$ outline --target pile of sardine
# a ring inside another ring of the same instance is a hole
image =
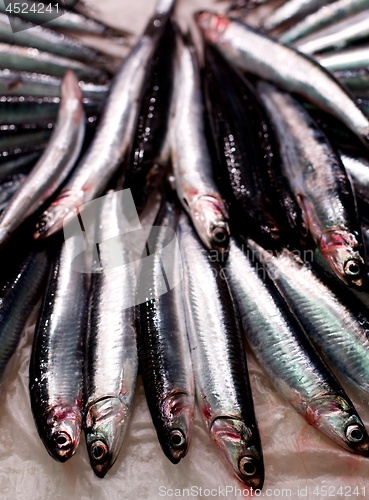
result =
[[[94,474],[104,478],[120,452],[131,411],[138,372],[142,378],[148,405],[162,450],[172,463],[178,463],[189,451],[196,399],[210,436],[235,474],[247,486],[261,489],[264,479],[263,457],[246,362],[244,338],[282,397],[315,428],[348,451],[369,457],[369,435],[340,381],[365,401],[369,401],[369,313],[367,264],[364,247],[369,244],[369,2],[365,0],[319,0],[270,2],[263,17],[266,0],[234,1],[226,15],[205,11],[195,14],[195,27],[202,35],[202,47],[195,47],[190,32],[182,33],[175,20],[175,0],[158,0],[155,11],[137,42],[74,7],[44,26],[35,13],[32,20],[14,16],[10,32],[6,13],[0,13],[0,252],[2,266],[0,304],[0,371],[2,375],[41,296],[30,363],[29,392],[36,428],[50,456],[63,463],[75,454],[83,429]],[[87,32],[131,45],[115,73],[116,59],[73,38],[72,33]],[[137,253],[128,234],[140,232],[139,215],[156,210],[156,219]],[[136,209],[130,212],[117,194],[129,192]]]

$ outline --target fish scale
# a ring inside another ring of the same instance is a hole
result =
[[[186,319],[191,349],[191,355],[194,371],[197,400],[210,435],[230,465],[238,478],[246,484],[255,488],[262,488],[264,471],[260,440],[255,420],[250,384],[247,371],[246,359],[243,354],[243,345],[234,304],[226,280],[220,277],[221,268],[219,263],[213,262],[197,238],[185,215],[180,220],[180,247],[185,269],[184,278]]]
[[[248,260],[240,245],[231,239],[229,255],[226,264],[227,276],[238,307],[245,335],[257,359],[268,375],[281,397],[290,402],[297,412],[302,414],[306,420],[347,450],[365,455],[369,454],[369,439],[364,426],[350,400],[327,366],[319,356],[287,304],[277,290],[272,281],[266,274],[262,279],[258,272],[260,264],[254,251],[252,262]],[[357,443],[351,434],[354,427],[361,435]]]

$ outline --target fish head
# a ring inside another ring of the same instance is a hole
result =
[[[78,214],[78,207],[82,205],[83,201],[83,197],[80,193],[75,194],[70,191],[65,192],[60,194],[56,200],[45,210],[38,220],[34,234],[34,239],[42,239],[51,236],[59,231]]]
[[[359,454],[369,456],[369,437],[363,423],[351,403],[342,397],[328,394],[315,399],[310,402],[306,412],[306,420],[322,432],[327,435],[339,445],[349,451]]]
[[[192,221],[199,236],[206,247],[210,250],[214,250],[222,254],[227,250],[229,243],[230,231],[227,219],[227,211],[223,202],[218,197],[212,196],[198,196],[191,204],[189,209]]]
[[[222,35],[227,29],[230,23],[229,19],[227,17],[220,15],[207,11],[201,11],[194,14],[195,21],[201,32],[206,40],[214,44],[218,42]]]
[[[366,281],[366,268],[362,250],[362,246],[359,242],[358,236],[350,232],[339,230],[332,230],[323,234],[319,243],[319,247],[322,255],[339,278],[346,284],[356,288],[362,288]]]
[[[126,428],[129,414],[127,407],[121,399],[114,396],[102,398],[89,405],[85,417],[85,434],[88,452],[92,469],[98,477],[103,478],[116,461],[121,448]]]
[[[80,408],[73,406],[55,406],[50,411],[47,418],[47,432],[44,439],[45,445],[50,455],[57,461],[64,462],[71,458],[74,454],[79,444],[82,425],[82,414]]]
[[[210,433],[212,438],[228,463],[230,463],[238,479],[248,486],[257,489],[261,489],[264,481],[264,468],[260,442],[256,430],[254,431],[242,421],[238,419],[229,417],[230,418],[216,418],[211,426]]]
[[[170,461],[175,464],[179,462],[187,453],[190,442],[194,417],[194,397],[184,392],[172,394],[164,399],[162,403],[162,414],[164,418],[161,434],[162,434],[160,441],[165,454]]]

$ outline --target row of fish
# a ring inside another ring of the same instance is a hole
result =
[[[132,408],[137,375],[141,374],[149,409],[163,452],[176,464],[189,452],[196,398],[209,433],[236,476],[248,486],[261,489],[264,479],[262,443],[256,422],[242,334],[282,398],[316,428],[348,451],[369,456],[369,436],[340,380],[365,401],[368,397],[368,343],[369,311],[365,301],[367,281],[365,246],[369,233],[364,211],[367,205],[369,120],[364,107],[338,80],[339,73],[354,72],[343,81],[351,82],[364,67],[351,52],[319,55],[319,64],[294,43],[301,35],[281,30],[281,26],[306,15],[300,1],[287,0],[264,20],[258,31],[238,18],[206,12],[197,13],[196,21],[205,42],[202,66],[190,34],[184,35],[172,19],[175,0],[160,0],[146,28],[109,83],[109,58],[65,37],[64,54],[34,54],[34,60],[61,62],[60,70],[35,69],[14,46],[14,64],[5,59],[0,81],[4,102],[4,142],[0,164],[1,199],[0,246],[2,254],[18,264],[4,271],[0,313],[0,374],[4,372],[41,290],[45,291],[36,326],[30,365],[30,399],[36,426],[49,454],[63,463],[76,452],[83,428],[92,468],[99,477],[104,477],[119,455]],[[129,187],[139,213],[153,206],[151,196],[158,189],[163,199],[151,231],[140,241],[127,237],[125,223],[135,221],[135,213],[126,213],[117,191]],[[343,6],[336,0],[322,21],[317,9],[322,2],[307,2],[319,20],[302,31],[304,36],[347,15],[368,16],[362,1]],[[29,39],[24,31],[20,42],[42,51],[57,32],[40,26]],[[231,7],[242,17],[252,15],[263,2]],[[307,249],[314,256],[310,265],[297,257],[292,249]],[[88,125],[89,104],[99,116]],[[89,240],[98,243],[90,254],[84,250]],[[262,33],[275,30],[279,41]],[[96,35],[116,35],[107,28]],[[102,195],[96,214],[93,202]]]

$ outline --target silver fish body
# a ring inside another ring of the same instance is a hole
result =
[[[260,364],[268,375],[281,397],[287,401],[312,425],[348,451],[365,455],[369,455],[369,437],[362,422],[350,400],[329,369],[319,356],[276,288],[253,254],[251,263],[248,259],[243,250],[235,241],[231,240],[229,255],[226,264],[227,276],[238,307],[244,331],[249,344]]]
[[[263,29],[270,31],[275,29],[285,24],[303,16],[317,9],[322,8],[326,4],[331,2],[334,0],[328,0],[328,3],[324,0],[288,0],[281,5],[282,6],[276,8],[273,12],[269,14],[263,22]]]
[[[366,158],[351,155],[340,152],[340,156],[343,164],[351,179],[352,179],[355,191],[358,196],[364,199],[369,199],[369,160]]]
[[[64,221],[74,217],[80,206],[97,197],[104,191],[110,179],[116,172],[121,164],[133,138],[134,131],[149,64],[173,6],[174,0],[172,0],[167,12],[151,19],[145,33],[133,48],[122,65],[112,82],[103,113],[100,119],[93,141],[60,194],[52,205],[44,213],[36,230],[35,238],[48,236],[60,230]]]
[[[333,72],[337,71],[340,72],[360,70],[369,67],[369,48],[367,44],[363,46],[355,47],[337,51],[314,55],[315,59],[324,67],[328,70]]]
[[[0,218],[0,247],[8,240],[11,234],[23,221],[46,201],[61,185],[72,169],[81,151],[85,129],[85,116],[82,103],[82,95],[77,80],[72,72],[67,72],[64,78],[62,86],[62,94],[57,123],[47,148],[32,170],[27,180],[14,196]]]
[[[196,15],[197,22],[206,39],[215,45],[228,60],[242,69],[274,83],[286,91],[299,94],[317,107],[322,109],[340,120],[362,140],[367,147],[369,143],[369,120],[354,101],[333,77],[319,65],[304,55],[267,37],[262,35],[243,23],[205,11]]]
[[[34,73],[30,73],[22,71],[13,71],[6,69],[0,71],[0,94],[6,96],[56,97],[60,98],[61,94],[61,89],[62,79],[48,75]],[[79,84],[83,97],[93,100],[104,100],[108,92],[108,85],[101,85],[80,81]]]
[[[280,42],[288,44],[319,30],[329,25],[336,23],[349,16],[367,9],[369,6],[368,0],[339,0],[327,5],[322,4],[322,6],[315,12],[309,15],[284,32],[282,34],[279,38]]]
[[[296,41],[295,46],[298,50],[306,54],[313,54],[326,51],[329,49],[338,49],[343,48],[350,44],[361,40],[365,41],[369,35],[369,8],[363,12],[360,12],[331,26],[329,26],[300,39]]]
[[[71,237],[59,246],[52,264],[43,303],[37,322],[30,364],[29,386],[32,411],[38,432],[49,454],[56,460],[64,462],[74,454],[79,444],[82,425],[83,372],[84,342],[88,296],[88,285],[87,274],[80,272],[73,267],[73,260],[82,251],[80,239]]]
[[[222,269],[218,262],[212,262],[186,218],[182,217],[180,221],[180,245],[184,266],[184,281],[186,318],[191,350],[198,404],[210,435],[225,459],[231,466],[238,479],[255,489],[259,489],[263,486],[264,474],[263,459],[259,435],[254,414],[250,384],[248,377],[246,361],[235,307],[226,280],[221,276]]]
[[[84,62],[96,64],[107,64],[106,58],[102,56],[95,50],[83,44],[79,41],[64,34],[59,33],[44,26],[38,26],[7,14],[0,13],[0,41],[14,45],[31,47],[67,58],[74,59]],[[9,22],[11,18],[11,24],[13,29],[10,29]]]
[[[25,327],[36,304],[42,292],[45,281],[47,277],[49,266],[49,260],[47,252],[42,248],[31,248],[27,256],[22,259],[21,263],[16,266],[15,271],[10,273],[2,287],[0,293],[0,377],[3,377],[5,369],[18,344]]]
[[[103,70],[82,62],[56,55],[30,47],[17,46],[3,43],[0,43],[0,67],[4,69],[11,69],[20,71],[24,71],[40,73],[62,77],[68,69],[73,70],[79,79],[84,79],[88,81],[107,81],[107,73]]]
[[[348,177],[338,155],[333,150],[326,137],[306,111],[294,98],[265,82],[259,82],[258,87],[259,95],[269,113],[279,139],[284,171],[294,193],[304,212],[309,230],[323,256],[335,272],[345,283],[359,288],[364,285],[366,276],[365,259],[355,197]]]
[[[85,366],[85,382],[84,429],[91,466],[97,476],[104,477],[116,460],[120,451],[131,412],[137,376],[138,363],[135,324],[135,299],[136,283],[130,246],[124,236],[122,208],[119,203],[121,199],[115,192],[109,192],[102,200],[96,228],[96,239],[99,243],[99,266],[96,272],[92,272],[90,296],[87,344],[87,356]],[[112,265],[118,256],[119,261]]]
[[[288,303],[309,337],[337,375],[345,378],[353,390],[360,393],[369,403],[369,319],[364,313],[350,306],[350,299],[344,304],[314,272],[297,257],[286,249],[274,256],[253,242],[249,241],[249,245],[269,274]]]
[[[187,453],[190,443],[194,416],[195,400],[193,374],[184,311],[182,280],[182,269],[179,263],[180,255],[177,243],[174,247],[171,241],[177,229],[180,212],[179,203],[173,200],[173,194],[165,196],[147,241],[147,247],[150,253],[151,259],[143,258],[139,279],[140,295],[147,300],[140,301],[137,313],[137,336],[140,365],[140,370],[150,411],[163,451],[172,463],[178,463]],[[168,252],[168,244],[172,246],[171,257]]]
[[[177,33],[176,43],[175,78],[169,139],[174,173],[176,180],[176,187],[179,199],[190,216],[200,238],[208,249],[223,251],[227,248],[229,237],[228,215],[226,207],[213,179],[211,158],[206,141],[204,117],[204,104],[202,95],[199,69],[193,47],[184,42],[183,38]]]

